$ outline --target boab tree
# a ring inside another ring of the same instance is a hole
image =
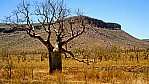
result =
[[[20,27],[24,29],[30,37],[38,39],[45,45],[48,50],[49,54],[49,63],[50,71],[48,72],[52,73],[54,70],[58,70],[62,71],[62,59],[61,57],[62,53],[66,53],[70,54],[71,57],[72,55],[72,58],[80,62],[86,62],[83,60],[81,60],[75,57],[71,51],[66,50],[63,46],[65,45],[72,40],[85,32],[85,29],[86,27],[82,17],[81,16],[81,12],[78,11],[77,14],[78,19],[75,21],[71,19],[67,19],[65,18],[70,17],[71,13],[70,14],[70,9],[66,7],[66,5],[63,0],[46,0],[48,1],[38,3],[37,1],[34,6],[29,3],[24,1],[12,12],[13,14],[6,18],[5,22],[10,25],[14,27]],[[36,32],[35,31],[34,24],[32,24],[36,22],[37,23],[38,21],[39,25],[37,26],[43,29],[40,29],[47,33],[46,36],[47,34],[46,38],[44,38]],[[50,39],[52,39],[55,38],[55,41]]]

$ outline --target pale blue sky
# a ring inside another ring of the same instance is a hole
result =
[[[74,10],[78,8],[85,13],[84,14],[84,15],[95,18],[100,19],[107,22],[114,22],[118,23],[122,25],[122,30],[123,30],[135,37],[141,39],[149,39],[149,35],[148,31],[149,25],[149,0],[65,0],[65,2],[68,6],[70,8],[74,9]],[[16,6],[23,0],[0,0],[0,19],[3,19],[4,16],[9,16],[7,15],[11,14],[12,10],[15,9],[15,5]],[[28,1],[40,1],[38,0],[25,0]],[[39,0],[41,1],[43,0]]]

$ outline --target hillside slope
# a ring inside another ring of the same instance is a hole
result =
[[[149,42],[143,41],[136,38],[135,38],[124,31],[122,30],[111,30],[98,28],[94,27],[96,28],[90,29],[89,30],[86,34],[81,36],[81,37],[76,39],[74,42],[77,42],[75,43],[76,45],[78,41],[82,43],[80,46],[84,47],[85,46],[91,47],[92,45],[92,47],[97,46],[116,46],[120,48],[131,48],[135,46],[137,47],[144,48],[149,48]],[[84,46],[82,45],[83,43],[84,45]]]
[[[121,25],[120,25],[116,23],[107,23],[100,20],[99,20],[84,16],[84,20],[88,21],[89,26],[90,25],[85,33],[72,41],[68,44],[69,48],[76,49],[84,48],[85,49],[91,49],[95,47],[102,46],[116,46],[120,48],[130,48],[136,46],[136,47],[145,48],[149,48],[149,42],[137,39],[125,32],[126,31],[121,30]],[[9,33],[5,33],[1,32],[0,35],[0,50],[7,48],[14,51],[37,51],[46,50],[45,46],[40,43],[37,39],[31,38],[27,35],[25,31],[14,31],[16,32]],[[72,17],[70,18],[66,19],[68,20],[73,19],[77,19],[77,17]],[[37,30],[42,34],[40,35],[44,36],[44,33],[40,32],[42,30]]]

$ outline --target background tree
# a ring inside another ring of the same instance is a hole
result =
[[[30,37],[38,39],[45,45],[48,50],[49,54],[49,62],[50,72],[53,72],[54,70],[58,70],[62,71],[62,59],[61,57],[62,53],[67,53],[71,55],[74,59],[80,62],[86,62],[83,60],[81,60],[75,57],[72,52],[65,49],[62,47],[65,45],[69,42],[75,38],[79,36],[85,32],[85,29],[86,27],[81,14],[83,14],[79,11],[77,11],[77,18],[78,16],[77,22],[73,20],[69,19],[65,19],[71,16],[71,12],[69,8],[68,9],[65,3],[64,5],[64,0],[47,0],[44,2],[36,2],[35,5],[29,3],[24,1],[17,6],[17,8],[11,13],[13,14],[7,17],[6,18],[5,23],[9,24],[11,27],[16,28],[20,27],[24,29],[22,30],[26,30],[27,33]],[[43,29],[40,29],[47,33],[46,36],[47,34],[46,38],[43,37],[35,31],[34,23],[39,23],[38,26],[39,27]],[[54,41],[53,39],[54,36]]]

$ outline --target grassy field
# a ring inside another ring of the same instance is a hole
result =
[[[78,55],[78,58],[87,60],[89,64],[89,65],[76,61],[71,58],[65,58],[63,55],[63,71],[60,73],[59,71],[55,71],[55,72],[51,74],[47,73],[49,72],[48,63],[48,58],[47,53],[43,52],[37,53],[36,52],[32,53],[23,52],[19,53],[15,52],[10,52],[6,50],[2,51],[0,55],[0,84],[149,84],[149,62],[148,58],[149,52],[146,50],[135,50],[123,51],[116,48],[111,48],[111,50],[104,50],[104,48],[100,48],[93,51],[87,51],[89,52],[83,51],[79,51],[73,52]]]

